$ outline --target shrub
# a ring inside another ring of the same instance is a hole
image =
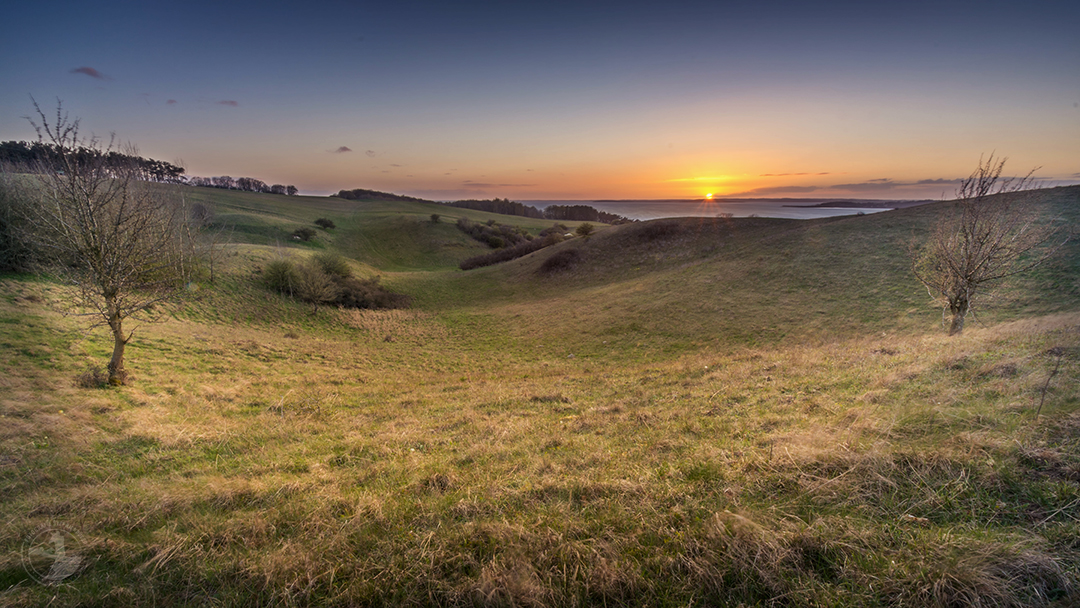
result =
[[[8,270],[18,272],[25,272],[31,269],[34,255],[29,239],[25,237],[25,223],[26,208],[29,203],[26,196],[16,188],[15,180],[9,175],[0,174],[0,270]]]
[[[594,232],[595,228],[592,224],[588,223],[583,223],[578,226],[575,232],[578,236],[583,237],[588,237]]]
[[[338,254],[329,252],[322,252],[314,255],[313,260],[322,271],[329,276],[344,277],[348,277],[353,274],[346,258]]]
[[[282,259],[274,260],[267,264],[262,274],[262,282],[267,289],[292,296],[299,281],[299,275],[294,262],[290,259],[284,258]]]
[[[75,385],[80,388],[103,388],[108,386],[109,375],[106,369],[95,366],[89,366],[83,372],[76,376],[75,381]]]
[[[520,227],[500,224],[491,219],[485,224],[478,224],[466,218],[460,218],[457,222],[457,227],[476,240],[496,249],[509,246],[511,247],[523,242],[533,239],[527,231]]]
[[[325,230],[337,228],[335,224],[332,220],[325,218],[318,218],[314,223]]]
[[[340,290],[333,280],[333,277],[325,272],[317,261],[309,261],[297,267],[297,280],[295,290],[296,296],[302,300],[313,305],[313,313],[317,312],[319,304],[336,303]]]
[[[430,219],[432,223],[439,223],[440,219],[440,215],[436,213],[432,213],[434,214],[431,214]]]
[[[313,229],[306,227],[302,227],[295,230],[291,235],[293,239],[298,240],[305,241],[309,241],[316,236],[317,233]]]
[[[410,303],[410,298],[406,295],[392,292],[380,285],[378,277],[370,279],[360,279],[353,277],[332,277],[338,291],[334,304],[348,308],[367,309],[385,309],[406,308]]]
[[[390,291],[381,285],[378,277],[370,279],[359,279],[352,276],[347,260],[338,254],[320,253],[306,262],[299,264],[288,258],[275,260],[269,263],[262,272],[262,283],[268,289],[298,298],[313,305],[315,313],[322,304],[359,309],[388,309],[407,308],[411,302],[409,296]]]
[[[549,274],[557,272],[570,270],[580,263],[584,258],[583,254],[577,249],[568,249],[557,252],[542,263],[539,269],[541,273]]]

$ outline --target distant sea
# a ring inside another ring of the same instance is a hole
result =
[[[733,217],[748,217],[752,216],[776,218],[809,219],[847,215],[866,214],[926,203],[932,201],[901,201],[866,199],[786,199],[719,199],[711,201],[691,200],[519,200],[523,204],[543,209],[550,205],[585,205],[632,219],[645,220],[672,217],[715,217],[729,212]]]

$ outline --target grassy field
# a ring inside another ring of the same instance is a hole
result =
[[[217,284],[198,284],[166,323],[139,326],[127,353],[133,384],[119,389],[77,389],[76,376],[107,359],[111,340],[63,311],[65,287],[30,276],[0,277],[0,604],[14,606],[418,606],[1075,606],[1080,594],[1080,244],[1070,242],[1052,263],[997,290],[962,336],[945,337],[939,312],[908,270],[907,245],[944,211],[946,203],[866,216],[813,220],[686,218],[610,227],[502,265],[462,272],[456,263],[485,249],[452,226],[458,216],[543,228],[549,223],[429,205],[195,191],[233,234]],[[255,270],[276,256],[307,256],[314,250],[335,250],[353,258],[356,270],[414,298],[408,310],[318,312],[258,287]],[[1044,191],[1031,205],[1048,221],[1080,223],[1080,187]],[[321,216],[338,224],[305,245],[281,237]],[[45,552],[59,533],[68,563]]]

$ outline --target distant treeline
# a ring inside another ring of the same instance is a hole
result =
[[[298,193],[296,186],[279,184],[269,185],[258,179],[246,177],[234,178],[227,176],[210,177],[186,176],[183,167],[164,161],[112,151],[95,150],[83,147],[77,149],[73,157],[75,162],[82,163],[102,159],[110,166],[136,167],[142,180],[149,181],[265,193],[294,195]],[[0,166],[18,172],[37,173],[48,167],[64,170],[57,166],[59,158],[54,145],[42,142],[6,141],[0,143]]]
[[[633,221],[623,216],[598,210],[588,205],[550,205],[544,209],[544,218],[563,221],[574,221],[597,222],[612,224],[627,223]]]
[[[279,184],[269,185],[262,181],[255,178],[243,177],[235,179],[229,176],[205,177],[192,176],[185,182],[190,185],[195,186],[263,193],[282,194],[291,196],[296,195],[298,191],[294,185],[283,185]]]
[[[109,166],[137,168],[144,180],[171,183],[185,183],[184,168],[164,161],[125,154],[115,151],[103,151],[82,147],[75,150],[73,157],[75,162],[82,163],[104,159]],[[6,141],[0,143],[0,165],[17,172],[37,173],[48,167],[63,170],[58,166],[59,158],[55,145],[42,142]]]
[[[445,204],[453,207],[484,211],[494,213],[540,219],[548,219],[560,221],[581,221],[614,224],[626,223],[632,220],[619,215],[598,210],[588,205],[551,205],[543,210],[507,199],[496,198],[488,200],[479,200],[473,199],[456,201]]]
[[[333,196],[349,200],[362,200],[424,202],[434,202],[425,199],[365,189],[354,189],[352,190],[342,190]]]
[[[535,207],[529,206],[507,199],[496,198],[488,200],[467,199],[444,203],[452,207],[476,210],[500,214],[540,219],[545,217],[543,212]]]

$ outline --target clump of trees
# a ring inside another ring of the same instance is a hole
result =
[[[550,205],[543,210],[507,199],[494,198],[487,200],[468,199],[444,203],[449,206],[515,216],[562,221],[574,221],[597,222],[612,224],[619,224],[633,221],[623,216],[598,210],[588,205]]]
[[[505,199],[494,198],[489,200],[470,199],[454,201],[446,204],[452,207],[469,209],[501,214],[540,219],[544,218],[544,212],[532,206],[528,206],[521,203]]]
[[[996,159],[991,155],[984,162],[981,158],[977,169],[962,182],[957,192],[957,201],[951,211],[936,223],[925,242],[913,246],[913,272],[934,299],[942,304],[950,335],[962,333],[967,315],[972,310],[976,297],[989,285],[1032,269],[1046,261],[1065,241],[1051,224],[1039,222],[1038,216],[1030,210],[1025,192],[1033,188],[1032,171],[1022,177],[1003,177],[1002,173],[1006,159]]]
[[[26,256],[7,259],[55,276],[75,288],[71,308],[78,312],[87,311],[111,331],[114,347],[107,367],[109,384],[118,385],[126,383],[125,347],[133,338],[129,320],[157,320],[164,304],[177,300],[198,266],[191,215],[179,189],[148,182],[155,181],[133,147],[119,148],[113,140],[106,144],[80,133],[78,119],[71,120],[58,104],[55,118],[50,120],[34,102],[37,117],[29,120],[39,135],[38,151],[47,151],[24,167],[31,175],[6,175],[2,182],[6,239],[19,244]]]
[[[247,177],[233,178],[229,176],[203,177],[193,176],[186,180],[187,185],[262,193],[279,194],[293,196],[297,194],[298,190],[295,186],[278,184],[269,185],[259,179]]]
[[[323,252],[307,260],[298,262],[292,258],[281,258],[268,263],[261,273],[263,286],[271,290],[303,301],[312,305],[313,315],[323,305],[362,309],[388,309],[408,307],[410,300],[407,295],[393,292],[382,286],[378,277],[363,279],[355,277],[346,259],[340,255]]]
[[[544,218],[553,220],[566,221],[598,222],[610,224],[618,224],[632,222],[629,218],[615,214],[598,210],[588,205],[550,205],[544,209]]]
[[[325,218],[316,219],[314,223],[322,229],[327,230],[336,228],[336,224],[332,220]]]
[[[141,181],[149,181],[165,183],[184,183],[185,170],[182,166],[154,159],[142,157],[132,151],[123,152],[117,149],[100,149],[85,144],[89,142],[77,142],[74,148],[64,150],[55,142],[41,140],[36,142],[14,141],[0,142],[0,165],[7,171],[13,173],[32,173],[39,174],[48,170],[56,170],[65,164],[65,158],[77,159],[79,163],[98,162],[126,173],[135,173]]]
[[[425,199],[365,189],[354,189],[352,190],[340,190],[334,197],[350,200],[396,201],[429,202],[434,202]]]

